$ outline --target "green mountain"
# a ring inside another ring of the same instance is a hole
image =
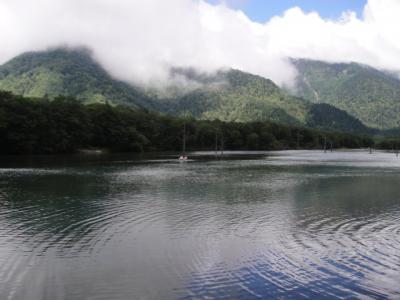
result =
[[[312,101],[314,103],[325,103],[330,104],[347,112],[361,121],[368,126],[382,129],[386,129],[400,127],[400,80],[390,73],[377,70],[373,68],[355,63],[347,64],[332,64],[318,61],[302,60],[293,60],[299,72],[297,82],[296,95]]]
[[[262,77],[235,70],[220,71],[212,75],[198,74],[193,70],[174,70],[174,77],[178,73],[186,78],[190,85],[197,87],[180,95],[176,95],[168,98],[159,98],[158,101],[161,110],[169,113],[181,115],[188,114],[201,119],[219,119],[225,121],[247,122],[250,121],[271,119],[271,120],[294,124],[304,124],[309,103],[302,99],[291,96],[282,90],[271,81]]]
[[[136,107],[141,107],[173,115],[183,115],[201,119],[243,122],[272,120],[282,123],[358,133],[370,133],[371,131],[359,121],[342,110],[329,105],[317,105],[301,98],[292,96],[269,80],[265,78],[236,70],[222,70],[213,74],[204,74],[192,69],[171,69],[171,81],[176,83],[164,89],[142,89],[114,79],[98,64],[92,59],[89,51],[82,49],[75,50],[61,49],[55,49],[43,52],[32,52],[23,54],[0,66],[0,89],[28,97],[47,97],[51,99],[59,95],[73,96],[85,103],[103,103],[107,101],[114,104],[121,104]]]
[[[0,90],[5,90],[10,92],[28,97],[48,97],[51,99],[60,95],[76,97],[86,103],[103,103],[107,101],[117,104],[123,104],[132,106],[147,107],[151,107],[151,99],[144,95],[140,90],[120,81],[114,79],[97,63],[91,57],[90,50],[84,49],[75,49],[73,50],[62,48],[41,52],[31,52],[23,54],[11,60],[0,67]]]
[[[176,115],[189,115],[201,119],[217,119],[225,121],[247,122],[254,121],[271,120],[283,123],[329,129],[362,133],[371,133],[371,130],[364,125],[358,120],[345,112],[330,105],[313,104],[301,98],[291,96],[268,79],[255,75],[236,70],[220,71],[212,75],[197,73],[193,70],[173,70],[174,75],[184,76],[189,83],[197,88],[177,96],[176,89],[172,88],[172,97],[165,97],[165,91],[162,91],[156,100],[159,104],[159,110]]]

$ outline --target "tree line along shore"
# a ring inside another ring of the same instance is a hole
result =
[[[47,99],[31,99],[5,92],[0,92],[0,154],[44,154],[73,153],[83,149],[107,149],[112,152],[180,151],[182,147],[183,134],[185,137],[187,150],[215,150],[215,148],[231,150],[273,150],[296,149],[376,148],[391,150],[398,149],[400,138],[376,138],[369,136],[291,126],[268,121],[243,123],[202,120],[191,118],[179,118],[139,109],[122,106],[114,106],[107,104],[99,104],[85,105],[72,97],[59,97],[51,101]]]

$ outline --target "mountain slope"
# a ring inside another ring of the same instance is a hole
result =
[[[146,96],[137,89],[125,83],[115,80],[98,64],[92,59],[89,51],[85,49],[77,49],[71,50],[61,48],[42,52],[31,52],[23,54],[13,59],[0,67],[0,89],[8,91],[28,97],[46,97],[53,98],[60,95],[73,96],[87,103],[99,102],[103,103],[106,101],[117,104],[125,104],[133,106],[140,106],[151,107],[151,99]]]
[[[328,129],[332,129],[345,132],[359,133],[370,134],[376,134],[379,132],[374,129],[368,128],[359,120],[351,116],[346,112],[335,107],[331,105],[322,103],[323,104],[313,104],[309,109],[306,122],[308,126],[313,128]]]
[[[345,112],[330,105],[323,105],[313,104],[301,98],[291,96],[271,81],[262,77],[236,70],[220,71],[213,75],[199,74],[192,70],[174,70],[174,75],[185,76],[192,86],[198,86],[193,90],[177,96],[174,90],[174,97],[158,98],[159,109],[170,114],[181,115],[189,115],[202,119],[218,119],[226,121],[248,122],[253,121],[272,120],[288,124],[308,126],[312,127],[363,133],[372,132],[358,120]]]
[[[162,90],[154,88],[144,90],[113,79],[103,68],[93,61],[88,50],[78,50],[56,49],[51,51],[26,53],[17,57],[0,67],[0,90],[4,90],[30,97],[40,97],[47,96],[51,99],[59,95],[73,96],[81,100],[85,103],[103,102],[108,101],[115,104],[121,104],[137,107],[141,107],[173,115],[188,115],[200,119],[219,119],[225,121],[245,122],[271,120],[283,123],[335,130],[342,130],[358,133],[370,133],[369,129],[360,122],[343,111],[329,105],[318,106],[301,98],[292,96],[274,84],[271,80],[237,70],[222,70],[213,74],[204,74],[192,69],[171,69],[171,82],[176,83]]]
[[[193,71],[190,71],[190,79],[192,85],[198,84],[199,87],[182,95],[170,98],[158,99],[163,111],[175,114],[181,114],[188,113],[196,118],[243,122],[270,119],[277,121],[288,123],[305,123],[308,102],[295,97],[290,96],[282,90],[271,81],[262,77],[235,70],[229,70],[227,71],[220,71],[213,75],[209,75],[213,80],[207,79],[207,75],[203,74],[193,75]],[[181,75],[186,74],[186,70],[180,70]]]
[[[316,103],[328,103],[345,111],[357,118],[370,127],[385,129],[400,127],[400,82],[396,77],[391,74],[380,71],[367,66],[356,64],[331,64],[319,61],[301,60],[293,60],[299,72],[296,95],[304,98]]]

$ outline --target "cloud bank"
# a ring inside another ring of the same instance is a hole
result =
[[[0,64],[25,51],[43,50],[61,45],[90,47],[96,59],[116,78],[137,83],[161,82],[167,78],[170,67],[193,67],[205,72],[211,72],[221,68],[233,67],[269,78],[281,85],[290,85],[297,74],[287,57],[316,59],[332,62],[359,62],[383,69],[400,71],[400,0],[369,0],[365,7],[363,16],[359,19],[354,12],[344,12],[339,20],[325,20],[316,13],[306,13],[295,7],[263,24],[251,21],[242,11],[229,8],[226,4],[212,5],[200,0],[50,0],[0,0]]]

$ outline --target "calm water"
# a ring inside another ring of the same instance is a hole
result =
[[[299,151],[237,156],[218,161],[200,154],[192,155],[193,161],[178,163],[174,157],[137,158],[127,156],[67,157],[2,158],[0,172],[0,299],[213,299],[253,299],[257,298],[310,299],[356,298],[373,299],[400,298],[400,159],[389,153],[345,152],[323,153],[316,151]]]

